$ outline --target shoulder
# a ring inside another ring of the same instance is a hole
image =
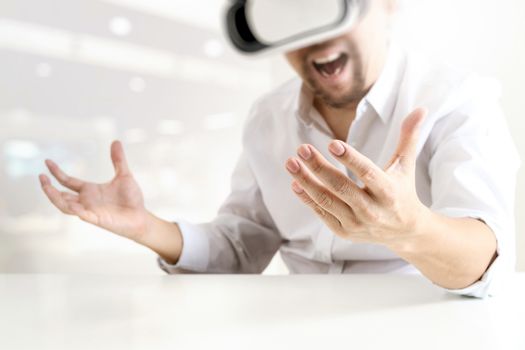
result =
[[[498,81],[494,78],[483,76],[471,71],[463,70],[441,63],[436,63],[423,57],[413,57],[412,65],[407,62],[406,91],[413,91],[411,105],[416,106],[422,106],[428,109],[429,113],[422,128],[422,135],[431,154],[436,154],[440,150],[450,151],[449,156],[463,152],[472,156],[473,152],[486,159],[492,159],[495,163],[499,158],[498,154],[505,154],[509,166],[520,163],[501,104],[501,87]]]
[[[405,70],[400,87],[400,101],[408,110],[419,106],[426,107],[436,120],[455,112],[468,109],[476,105],[491,103],[499,103],[501,93],[499,83],[494,79],[481,76],[471,71],[438,61],[426,55],[416,51],[406,52],[406,61]]]
[[[286,123],[286,119],[294,113],[301,87],[301,80],[297,77],[286,82],[258,98],[252,105],[249,113],[244,125],[243,138],[251,137],[255,131],[258,135],[265,131],[269,131],[270,128],[283,127]]]
[[[281,112],[287,108],[291,108],[297,97],[300,92],[301,86],[301,80],[298,78],[293,78],[256,99],[252,106],[250,116],[253,117],[253,114],[261,111],[268,112]]]
[[[400,127],[404,118],[412,111],[420,106],[427,109],[428,113],[421,128],[419,147],[428,147],[432,154],[445,143],[456,138],[475,140],[478,144],[486,139],[489,135],[502,145],[502,140],[508,138],[508,129],[501,105],[501,88],[497,80],[479,75],[472,71],[439,61],[419,52],[404,50],[404,61],[402,77],[399,84],[399,92],[391,124],[394,130]]]

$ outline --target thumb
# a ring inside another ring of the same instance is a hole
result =
[[[120,141],[116,140],[111,145],[111,159],[117,176],[123,176],[131,174],[128,166],[122,145]]]
[[[409,168],[414,165],[416,158],[416,151],[420,128],[421,125],[428,112],[425,108],[417,108],[408,115],[404,120],[401,129],[400,139],[396,150],[387,166],[387,170],[398,162],[403,168]]]

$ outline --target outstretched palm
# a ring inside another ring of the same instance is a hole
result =
[[[85,221],[123,236],[134,239],[145,230],[147,212],[144,206],[143,196],[140,188],[129,170],[121,143],[117,140],[111,144],[111,157],[115,170],[115,176],[109,183],[97,184],[83,181],[67,175],[52,160],[46,160],[47,167],[59,183],[74,192],[62,192],[53,187],[48,177],[42,174],[39,178],[44,192],[53,204],[64,213],[77,216]]]

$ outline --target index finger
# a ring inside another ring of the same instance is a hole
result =
[[[361,189],[355,182],[329,162],[315,147],[307,144],[299,146],[298,153],[303,160],[303,161],[315,176],[320,180],[341,199],[354,209],[358,209],[362,207],[368,207],[371,199],[368,194]]]
[[[46,158],[45,163],[53,176],[54,176],[61,185],[76,192],[80,191],[85,182],[74,177],[72,177],[63,172],[58,165],[51,160],[47,159]]]
[[[336,159],[344,165],[357,176],[372,193],[375,196],[380,198],[385,195],[385,189],[389,183],[389,179],[386,173],[368,158],[360,153],[344,142],[337,140],[333,140],[329,146],[330,152],[334,155]]]

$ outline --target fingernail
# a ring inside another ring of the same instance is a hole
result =
[[[298,150],[298,152],[299,156],[305,160],[308,160],[311,156],[311,151],[308,145],[302,145]]]
[[[329,146],[330,151],[336,155],[338,156],[342,156],[344,154],[345,150],[344,146],[342,145],[341,141],[333,141]]]
[[[286,162],[286,167],[289,171],[293,173],[297,173],[299,171],[300,167],[300,166],[297,160],[292,158]]]
[[[293,182],[292,184],[292,188],[295,193],[300,194],[304,192],[304,190],[297,182]]]

